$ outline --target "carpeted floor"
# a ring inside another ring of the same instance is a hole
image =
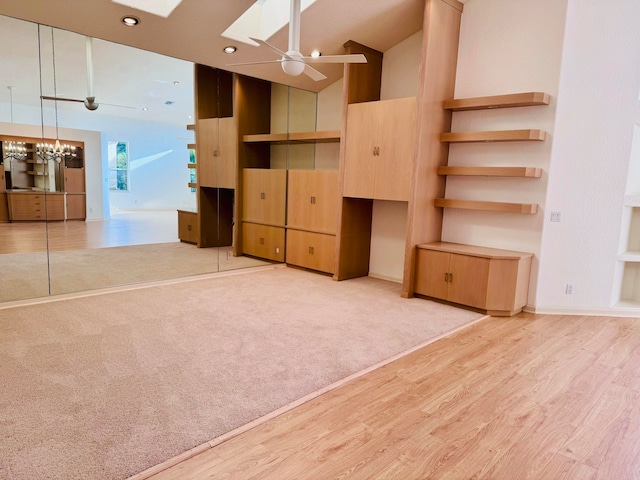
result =
[[[264,415],[365,368],[479,318],[479,314],[420,299],[401,299],[400,285],[367,277],[340,282],[321,275],[282,266],[255,271],[5,309],[0,309],[0,452],[0,478],[13,480],[52,479],[124,479]]]
[[[74,292],[78,292],[134,283],[170,279],[199,274],[265,265],[269,263],[245,256],[237,257],[232,256],[230,247],[200,249],[193,245],[179,242],[162,243],[50,252],[48,258],[45,252],[0,255],[0,302],[40,297],[49,295],[49,273],[51,282],[51,294],[55,295]]]

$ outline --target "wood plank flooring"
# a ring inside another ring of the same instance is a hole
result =
[[[550,479],[598,479],[619,480],[640,478],[640,319],[576,316],[535,315],[523,313],[511,318],[490,318],[465,330],[408,355],[152,477],[156,480],[223,479]]]

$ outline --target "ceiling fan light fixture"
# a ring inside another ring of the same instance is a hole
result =
[[[313,58],[317,58],[321,56],[322,55],[320,51],[319,50],[315,50],[311,52],[310,56]]]
[[[237,47],[236,47],[232,45],[224,47],[223,51],[228,54],[231,54],[236,52],[237,51]]]
[[[121,21],[125,26],[132,27],[136,26],[140,23],[140,19],[134,16],[126,16],[121,19]]]

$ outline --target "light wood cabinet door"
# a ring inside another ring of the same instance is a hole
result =
[[[243,220],[258,223],[262,223],[263,213],[263,201],[262,197],[263,175],[263,169],[243,169],[243,202],[242,206],[243,212]]]
[[[335,235],[329,235],[297,230],[287,229],[287,242],[286,263],[327,273],[333,273],[335,266]]]
[[[263,204],[262,217],[263,223],[271,225],[281,226],[285,226],[287,188],[286,183],[286,170],[282,169],[271,169],[263,171],[263,184],[262,188],[263,198]]]
[[[287,221],[288,226],[299,229],[331,234],[335,234],[337,226],[337,217],[339,204],[338,193],[338,172],[331,170],[289,170]]]
[[[451,254],[450,259],[449,270],[448,293],[446,299],[449,301],[466,305],[477,308],[487,308],[487,293],[489,266],[490,260],[486,258],[455,254]]]
[[[198,239],[197,230],[197,213],[194,212],[178,210],[178,237],[180,241],[190,243],[196,244]]]
[[[242,227],[243,239],[243,253],[245,254],[267,259],[278,262],[284,262],[285,254],[285,229],[281,227],[276,227],[265,225],[243,222]]]
[[[85,193],[85,173],[84,168],[72,168],[64,167],[64,191],[68,193]]]
[[[430,250],[426,250],[418,249],[416,253],[415,292],[424,295],[440,299],[446,300],[448,292],[448,280],[450,253]]]
[[[411,172],[415,140],[416,101],[414,97],[379,102],[379,107],[378,148],[377,153],[374,157],[375,162],[374,199],[404,201],[408,201],[409,197]]]
[[[66,193],[66,220],[86,220],[86,195],[82,193]]]
[[[358,198],[374,198],[375,175],[374,149],[377,145],[377,141],[379,118],[380,102],[366,102],[348,105],[344,173],[344,196]]]
[[[407,201],[409,196],[415,137],[416,101],[415,97],[352,104],[348,106],[344,182],[344,196],[348,197],[403,201]]]
[[[237,129],[234,117],[225,117],[219,119],[219,154],[218,161],[219,165],[218,182],[216,186],[223,188],[236,189],[237,162],[238,152]]]
[[[280,226],[284,226],[286,209],[286,171],[277,169],[243,169],[243,220],[250,222]]]
[[[198,164],[197,177],[197,182],[200,187],[218,187],[218,177],[219,133],[219,118],[199,119],[197,123],[196,142],[196,156]]]

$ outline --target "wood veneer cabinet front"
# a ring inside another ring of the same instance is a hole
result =
[[[7,223],[9,220],[9,213],[7,199],[7,194],[5,193],[0,193],[0,223]]]
[[[29,192],[9,192],[8,196],[9,214],[11,221],[35,221],[48,220],[52,221],[65,219],[65,194],[61,192],[33,193]]]
[[[344,197],[405,201],[409,199],[411,171],[413,159],[415,121],[416,117],[416,97],[350,104],[348,108],[344,181]]]
[[[291,229],[287,229],[286,236],[287,240],[286,263],[326,273],[333,273],[335,266],[335,235],[331,235]]]
[[[66,203],[66,220],[86,220],[86,195],[82,193],[68,193],[65,195]]]
[[[243,220],[249,222],[283,227],[285,223],[286,205],[286,170],[280,169],[254,169],[248,168],[243,170]]]
[[[415,293],[483,310],[491,315],[502,316],[509,316],[521,311],[526,304],[528,291],[532,254],[490,248],[440,242],[416,246]]]
[[[178,210],[178,237],[180,241],[188,243],[197,244],[198,238],[198,216],[196,212],[182,210]]]
[[[285,231],[284,227],[277,227],[266,225],[243,222],[242,226],[243,232],[243,253],[249,255],[267,259],[278,262],[284,262],[285,256]]]
[[[289,170],[289,174],[287,209],[287,227],[297,229],[332,234],[336,233],[339,203],[338,182],[338,172],[334,170]]]
[[[205,187],[234,189],[236,185],[237,145],[237,133],[234,117],[226,117],[224,118],[210,118],[197,120],[196,144],[198,164],[198,185]]]
[[[5,193],[6,191],[6,185],[5,172],[4,165],[0,163],[0,193]]]

